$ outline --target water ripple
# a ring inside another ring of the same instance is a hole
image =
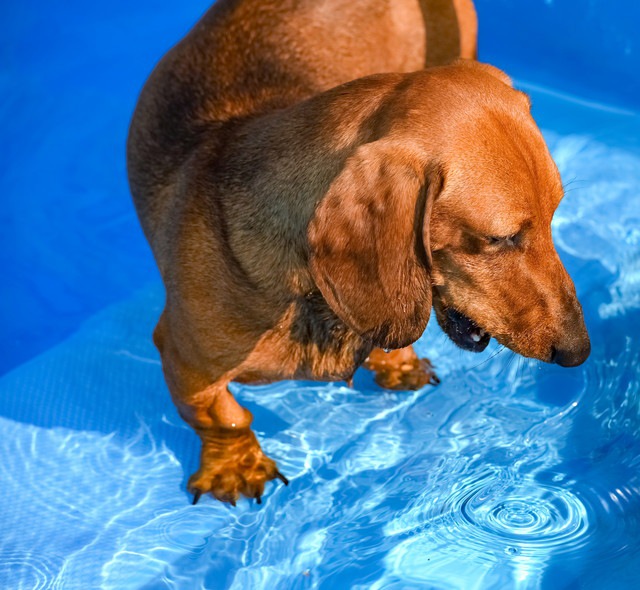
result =
[[[485,479],[469,482],[445,503],[445,509],[472,526],[469,542],[484,544],[499,542],[512,549],[511,553],[527,553],[533,556],[556,547],[564,552],[572,551],[581,544],[589,526],[587,511],[580,499],[566,489],[544,485],[533,482],[520,482],[501,477],[498,481]]]
[[[477,553],[494,552],[496,548],[509,555],[526,555],[532,559],[544,562],[550,551],[571,552],[583,545],[589,529],[588,509],[576,495],[566,488],[535,482],[530,478],[520,479],[505,470],[485,471],[481,475],[458,482],[442,502],[434,501],[425,505],[421,515],[411,515],[408,520],[399,520],[387,528],[388,534],[425,534],[438,544],[455,543],[462,553],[466,550]]]
[[[15,584],[11,590],[43,590],[51,587],[52,580],[63,560],[62,556],[56,558],[32,552],[3,552],[0,562],[0,580],[14,580]]]

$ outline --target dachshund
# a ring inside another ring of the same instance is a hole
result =
[[[476,61],[476,17],[470,0],[285,0],[219,0],[156,67],[142,91],[131,124],[127,147],[128,174],[134,203],[163,278],[167,301],[153,336],[160,352],[166,381],[181,417],[197,431],[202,443],[200,467],[187,483],[196,503],[204,492],[234,505],[240,496],[261,500],[266,481],[286,478],[263,452],[251,428],[252,416],[229,393],[229,382],[264,383],[282,379],[349,380],[362,363],[377,372],[380,384],[401,389],[417,388],[436,380],[426,359],[418,359],[410,345],[423,334],[433,306],[439,325],[460,348],[481,352],[492,338],[522,355],[566,366],[578,365],[587,358],[591,347],[574,287],[554,248],[549,222],[564,193],[559,174],[531,114],[528,96],[514,89],[506,73]]]

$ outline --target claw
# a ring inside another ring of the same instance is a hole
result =
[[[280,479],[287,487],[289,484],[289,480],[282,474],[278,471],[277,470],[275,474],[278,479]]]
[[[231,505],[231,506],[236,507],[236,501],[232,499],[230,499],[229,502]]]
[[[196,490],[193,494],[194,497],[193,498],[192,505],[196,505],[198,502],[202,494],[203,493],[199,490]]]
[[[256,499],[257,504],[262,504],[262,500],[260,494],[257,494],[255,499]]]

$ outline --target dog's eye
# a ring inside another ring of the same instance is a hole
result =
[[[501,237],[495,236],[491,236],[487,238],[487,242],[491,245],[496,246],[512,247],[518,245],[519,238],[519,234],[518,233],[508,236]]]

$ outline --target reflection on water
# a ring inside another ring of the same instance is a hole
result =
[[[197,441],[172,408],[149,336],[162,303],[160,286],[97,316],[74,337],[0,380],[0,588],[55,588],[185,588],[280,589],[284,588],[487,589],[635,588],[640,565],[640,365],[639,361],[640,295],[637,268],[640,228],[639,203],[640,159],[636,152],[610,148],[589,138],[546,134],[565,179],[582,179],[581,189],[567,194],[554,223],[555,234],[584,305],[593,343],[593,358],[576,370],[523,360],[493,345],[480,357],[456,350],[432,324],[417,347],[436,364],[443,385],[410,393],[382,392],[366,372],[358,373],[354,390],[343,384],[279,383],[261,387],[234,386],[236,395],[255,413],[255,426],[265,448],[292,482],[289,487],[270,485],[261,508],[246,500],[234,510],[206,498],[193,508],[185,491],[185,479],[197,464]]]

